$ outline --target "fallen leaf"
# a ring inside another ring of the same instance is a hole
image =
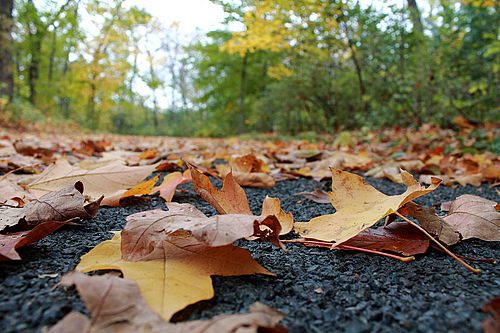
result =
[[[51,158],[54,154],[56,147],[53,143],[45,141],[41,141],[35,138],[29,138],[16,141],[13,144],[17,152],[23,155],[43,157],[44,158]]]
[[[429,247],[430,241],[425,235],[412,226],[407,223],[396,222],[384,227],[367,229],[343,243],[338,245],[338,248],[344,250],[360,250],[387,251],[401,254],[405,256],[411,256],[425,253]],[[309,247],[320,247],[331,248],[335,243],[320,241],[311,241],[307,239],[292,240],[288,242],[301,243]]]
[[[269,171],[267,167],[266,167],[264,162],[253,154],[248,154],[243,156],[235,158],[230,161],[230,165],[234,171],[245,173],[257,173]]]
[[[496,333],[500,332],[500,297],[496,297],[492,299],[487,303],[483,307],[483,311],[491,315],[483,321],[483,333]]]
[[[251,215],[235,214],[216,215],[208,217],[191,204],[167,203],[168,211],[158,209],[136,213],[127,217],[127,223],[122,232],[122,244],[121,248],[123,259],[130,261],[149,260],[161,258],[165,255],[162,244],[169,242],[174,244],[179,237],[177,231],[188,232],[201,244],[212,247],[228,245],[239,239],[253,236],[271,239],[278,245],[277,237],[280,233],[281,227],[274,214],[261,217]],[[271,207],[273,202],[268,200],[267,210],[277,214],[276,210],[280,205]],[[291,214],[287,215],[280,211],[284,214],[283,219],[291,218]],[[293,217],[290,224],[293,224]],[[264,230],[269,230],[266,234]]]
[[[296,195],[305,197],[306,198],[317,203],[330,203],[330,198],[327,192],[320,189],[315,189],[314,191],[310,192],[302,192],[296,193]]]
[[[260,172],[244,173],[236,171],[233,171],[233,176],[235,180],[239,185],[243,186],[252,187],[267,188],[271,188],[275,186],[276,182],[274,178],[268,174]]]
[[[226,176],[221,191],[213,186],[209,178],[198,171],[195,166],[188,163],[193,180],[193,184],[196,192],[211,205],[221,214],[237,214],[252,215],[247,197],[244,190],[234,180],[231,173]],[[261,223],[268,222],[272,230],[274,228],[272,219],[268,219],[273,216],[276,217],[281,227],[280,235],[290,232],[293,227],[293,217],[290,213],[286,213],[281,209],[279,199],[266,197],[263,203],[262,212],[260,219]],[[281,243],[276,239],[271,238],[273,244],[283,247]]]
[[[115,332],[126,333],[145,332],[158,333],[162,332],[175,333],[224,333],[239,332],[256,333],[262,331],[280,333],[286,332],[285,328],[278,323],[283,319],[284,315],[273,309],[261,303],[256,303],[250,307],[250,314],[220,315],[208,320],[199,320],[181,323],[170,323],[164,320],[149,308],[141,296],[139,288],[134,281],[109,275],[99,276],[89,276],[74,271],[62,277],[61,284],[66,286],[75,285],[91,315],[91,320],[79,313],[73,311],[48,330],[48,333],[82,333]]]
[[[61,222],[45,222],[38,225],[28,231],[24,231],[7,234],[0,234],[0,260],[20,260],[21,258],[15,250],[35,242],[41,239],[55,231],[66,224],[69,221],[63,221]]]
[[[242,186],[269,188],[274,187],[276,182],[273,177],[268,174],[269,169],[262,160],[258,158],[253,154],[249,154],[230,160],[230,166],[232,170],[232,175],[237,183]],[[228,171],[222,171],[222,176],[228,175]]]
[[[444,219],[453,229],[461,234],[463,239],[474,238],[478,238],[487,241],[500,241],[500,212],[496,210],[497,203],[474,195],[464,194],[451,203],[449,210],[449,214]]]
[[[474,174],[470,175],[458,175],[453,176],[439,175],[420,175],[419,181],[426,184],[432,184],[432,178],[437,178],[442,180],[442,184],[447,186],[451,186],[456,183],[458,183],[462,186],[471,185],[477,187],[481,186],[482,178],[483,178],[482,174]]]
[[[0,203],[5,203],[13,198],[28,199],[30,196],[28,192],[18,185],[16,179],[10,175],[0,177]]]
[[[153,189],[151,193],[152,194],[159,192],[159,196],[167,202],[171,202],[175,193],[175,191],[178,185],[193,181],[192,180],[191,173],[189,169],[183,172],[185,173],[175,172],[170,173],[166,176],[165,176],[161,184]]]
[[[29,226],[31,226],[45,222],[52,221],[64,221],[75,218],[90,219],[94,217],[97,213],[102,197],[96,201],[88,202],[83,194],[84,187],[82,182],[76,182],[73,186],[69,186],[57,191],[48,193],[36,200],[29,201],[23,208],[0,207],[0,232],[6,228],[14,226],[21,222],[25,222]]]
[[[372,162],[371,158],[364,156],[356,155],[339,151],[335,151],[328,154],[325,159],[320,161],[307,163],[307,167],[309,167],[312,176],[314,180],[320,181],[331,176],[330,168],[345,170],[346,169],[350,170],[357,169],[364,169],[368,167]]]
[[[418,254],[422,254],[426,252],[430,244],[429,238],[412,226],[407,223],[401,222],[396,222],[388,225],[388,226],[375,229],[371,228],[365,230],[342,244],[351,246],[380,251],[388,251],[403,254],[401,255],[410,256]]]
[[[476,173],[478,174],[463,175],[459,175],[451,177],[451,180],[456,182],[460,184],[462,186],[471,185],[477,187],[481,186],[482,181],[484,176],[480,173]]]
[[[295,223],[294,229],[303,237],[332,242],[339,244],[355,236],[388,215],[395,212],[406,203],[416,198],[432,191],[439,186],[439,181],[426,188],[420,186],[408,172],[402,171],[402,177],[408,189],[401,195],[387,196],[366,183],[362,177],[351,173],[332,168],[332,191],[330,195],[332,205],[337,209],[336,213],[317,217],[307,222]]]
[[[81,258],[76,270],[84,272],[99,270],[121,270],[125,278],[136,281],[146,303],[165,320],[169,320],[173,314],[190,304],[214,297],[214,292],[210,276],[215,275],[230,276],[254,274],[272,274],[252,259],[250,253],[246,250],[230,245],[218,247],[208,247],[199,243],[194,237],[180,233],[175,243],[164,242],[162,247],[164,252],[163,258],[152,260],[131,262],[122,259],[121,244],[121,234],[117,232],[112,239],[101,243]]]
[[[88,195],[94,198],[102,196],[109,197],[119,191],[128,189],[138,184],[145,178],[155,170],[155,165],[135,167],[130,167],[122,165],[118,160],[95,169],[89,170],[70,165],[67,160],[61,159],[47,168],[35,181],[31,182],[28,186],[29,191],[39,197],[48,192],[54,191],[66,186],[73,184],[77,181],[81,181],[84,185]]]
[[[115,194],[111,196],[107,197],[102,201],[102,205],[104,206],[117,207],[123,205],[124,201],[134,197],[150,194],[159,178],[159,176],[156,176],[135,186],[128,190],[120,190]]]
[[[458,243],[460,240],[460,234],[454,230],[445,220],[435,214],[434,208],[427,209],[420,205],[413,202],[408,202],[403,208],[405,211],[404,215],[408,215],[418,220],[419,224],[428,232],[436,238],[442,242],[448,245],[452,245]]]
[[[267,218],[271,216],[276,217],[279,223],[281,228],[279,235],[284,235],[289,233],[293,229],[294,221],[293,217],[291,213],[287,213],[282,210],[280,200],[277,198],[272,198],[267,196],[263,202],[262,207],[261,219],[265,220]]]
[[[252,214],[245,191],[241,187],[234,179],[231,173],[226,176],[221,190],[214,187],[208,177],[200,172],[194,164],[186,162],[191,172],[191,174],[195,191],[221,214]]]

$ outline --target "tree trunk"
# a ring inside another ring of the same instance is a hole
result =
[[[360,95],[361,99],[365,113],[368,113],[368,105],[366,101],[364,100],[364,96],[366,93],[366,88],[364,83],[362,70],[358,60],[357,57],[352,40],[348,37],[348,44],[350,49],[352,53],[352,57],[351,57],[354,64],[357,77],[358,81],[359,88],[361,96]]]
[[[423,25],[421,19],[421,15],[417,5],[416,0],[407,0],[407,2],[410,12],[411,17],[414,27],[414,31],[416,31],[421,34],[423,34]]]
[[[98,127],[99,123],[98,119],[98,115],[96,113],[96,105],[97,87],[95,82],[96,76],[92,74],[90,85],[90,94],[88,99],[87,110],[87,119],[90,123],[90,127],[95,131]]]
[[[0,0],[0,97],[7,96],[10,102],[13,97],[14,82],[13,81],[13,59],[12,55],[14,48],[11,33],[13,25],[12,13],[13,11],[13,0]]]
[[[53,77],[54,65],[56,48],[56,44],[57,34],[55,29],[54,28],[53,35],[51,46],[51,51],[49,57],[48,79],[49,82],[52,82]]]
[[[36,98],[36,83],[39,77],[39,70],[41,61],[40,57],[41,51],[41,38],[39,38],[38,33],[31,37],[34,38],[33,47],[31,51],[31,60],[28,69],[28,75],[29,95],[29,99],[30,103],[35,104]]]
[[[246,112],[245,105],[246,94],[247,82],[247,63],[248,53],[245,53],[242,60],[241,80],[240,87],[240,98],[239,105],[240,109],[239,130],[239,134],[244,133],[245,129],[245,122],[246,118],[245,113]]]

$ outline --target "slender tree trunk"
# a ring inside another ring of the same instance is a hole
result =
[[[13,42],[11,34],[13,25],[12,13],[13,11],[13,0],[0,0],[0,97],[7,96],[10,102],[13,97],[14,88],[13,73]]]
[[[352,54],[351,58],[355,67],[356,74],[357,76],[359,89],[360,91],[361,99],[365,113],[368,113],[368,105],[366,101],[364,100],[364,96],[366,93],[366,89],[365,84],[363,79],[363,75],[361,67],[357,58],[357,55],[352,41],[349,37],[348,40],[348,44]]]
[[[412,21],[414,26],[414,30],[421,34],[423,34],[423,25],[422,23],[420,11],[417,5],[416,0],[407,0],[407,3],[409,8]]]
[[[31,60],[28,69],[28,74],[29,96],[29,101],[33,104],[35,104],[37,92],[36,89],[36,83],[39,77],[39,70],[41,61],[40,57],[41,51],[41,38],[38,34],[32,35],[33,40],[33,47],[31,51]]]
[[[245,129],[245,122],[246,118],[245,114],[246,110],[245,105],[246,94],[247,84],[247,63],[248,53],[245,53],[245,54],[242,59],[241,81],[240,84],[240,98],[239,105],[240,109],[239,130],[240,133],[244,133]]]
[[[429,111],[424,109],[423,102],[424,97],[423,92],[425,88],[425,76],[428,71],[427,66],[427,54],[421,53],[419,59],[421,69],[418,72],[416,76],[415,92],[416,94],[416,104],[415,109],[417,116],[415,122],[419,123],[425,116],[423,111]],[[420,11],[417,5],[416,0],[407,0],[408,7],[413,25],[413,33],[414,31],[416,45],[419,52],[424,52],[425,48],[422,48],[421,45],[424,41],[423,37],[423,26]]]
[[[153,122],[155,130],[156,132],[158,129],[159,122],[158,119],[158,103],[156,93],[156,89],[154,89],[153,92]]]
[[[399,69],[402,81],[403,80],[405,79],[405,58],[404,60],[405,53],[405,46],[404,32],[405,34],[404,25],[404,12],[402,9],[401,13],[400,32],[399,58]]]
[[[57,34],[55,29],[53,32],[53,37],[51,45],[51,51],[49,57],[48,79],[49,82],[51,82],[53,78],[54,63],[55,57],[56,48],[56,44]]]
[[[98,116],[96,113],[96,103],[97,87],[95,82],[96,76],[97,75],[92,75],[90,85],[90,94],[88,99],[87,110],[87,119],[90,123],[91,128],[95,130],[96,129],[98,128]]]

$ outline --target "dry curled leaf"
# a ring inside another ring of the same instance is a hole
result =
[[[73,186],[69,186],[54,192],[47,193],[38,199],[30,201],[22,208],[18,208],[4,207],[0,208],[0,231],[7,227],[11,227],[23,222],[30,226],[49,221],[64,221],[75,218],[90,219],[94,217],[97,213],[102,197],[96,201],[88,202],[85,196],[83,195],[84,187],[81,182],[76,182]]]
[[[248,154],[231,160],[229,165],[232,169],[232,175],[237,183],[242,186],[255,187],[270,188],[275,186],[275,179],[268,174],[269,168],[265,165],[263,161],[252,154]],[[224,175],[228,173],[225,171]]]
[[[209,218],[191,204],[167,203],[168,211],[158,209],[136,213],[127,217],[127,223],[122,232],[122,254],[124,259],[130,261],[158,259],[164,257],[162,245],[166,242],[175,243],[179,238],[177,231],[189,232],[201,244],[212,247],[228,245],[239,239],[253,236],[267,238],[278,245],[277,238],[281,229],[279,222],[274,215],[261,217],[251,215],[235,214],[216,215]]]
[[[281,231],[280,230],[279,235],[284,235],[289,233],[293,228],[294,221],[293,217],[291,213],[287,213],[282,210],[280,200],[277,198],[272,198],[267,196],[263,202],[262,207],[261,220],[265,220],[267,218],[272,216],[276,217],[279,223]]]
[[[403,208],[406,212],[402,214],[404,214],[414,218],[418,220],[420,225],[429,233],[434,236],[442,242],[448,245],[452,245],[458,243],[460,240],[460,234],[454,230],[445,220],[435,214],[434,208],[427,209],[420,205],[413,202],[408,202]]]
[[[395,212],[406,203],[435,189],[439,185],[439,181],[426,188],[419,185],[410,174],[405,171],[400,172],[408,189],[402,194],[391,196],[385,195],[366,183],[363,178],[354,174],[332,168],[332,191],[330,195],[332,205],[337,209],[336,213],[317,217],[307,222],[295,223],[294,229],[303,237],[332,242],[339,244],[355,236],[388,215]]]
[[[464,194],[451,203],[448,215],[444,219],[453,229],[461,234],[463,239],[474,238],[478,238],[487,241],[500,241],[500,212],[497,211],[497,203],[474,195]]]
[[[128,333],[145,332],[158,333],[162,332],[175,333],[228,333],[235,332],[256,333],[264,329],[268,332],[283,333],[287,331],[278,322],[284,318],[283,314],[261,303],[256,303],[251,306],[248,314],[220,315],[208,320],[199,320],[175,324],[165,321],[148,307],[142,298],[137,284],[133,281],[109,275],[99,276],[89,276],[73,271],[62,278],[61,285],[75,285],[91,315],[91,320],[80,313],[72,312],[55,325],[49,329],[47,333],[92,333],[105,332]]]
[[[194,164],[186,162],[191,172],[191,174],[195,191],[221,214],[252,214],[245,191],[241,187],[234,179],[231,173],[226,176],[221,190],[220,190],[213,186],[210,180],[206,175],[202,174]]]
[[[247,197],[243,188],[234,181],[231,172],[226,177],[221,190],[214,187],[209,178],[197,170],[196,166],[188,163],[193,180],[193,184],[196,192],[211,205],[221,214],[239,214],[252,215]],[[263,203],[262,213],[260,217],[260,221],[272,222],[272,216],[277,218],[281,227],[281,235],[290,232],[293,226],[293,218],[291,213],[286,213],[281,209],[279,199],[266,197]]]

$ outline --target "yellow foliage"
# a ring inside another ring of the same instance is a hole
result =
[[[485,7],[483,8],[491,7],[495,7],[496,0],[461,0],[460,2],[464,5],[468,6],[477,7]]]
[[[292,76],[294,72],[282,64],[277,64],[279,65],[273,66],[268,68],[267,73],[268,76],[274,79],[278,79],[278,80],[282,78]]]

